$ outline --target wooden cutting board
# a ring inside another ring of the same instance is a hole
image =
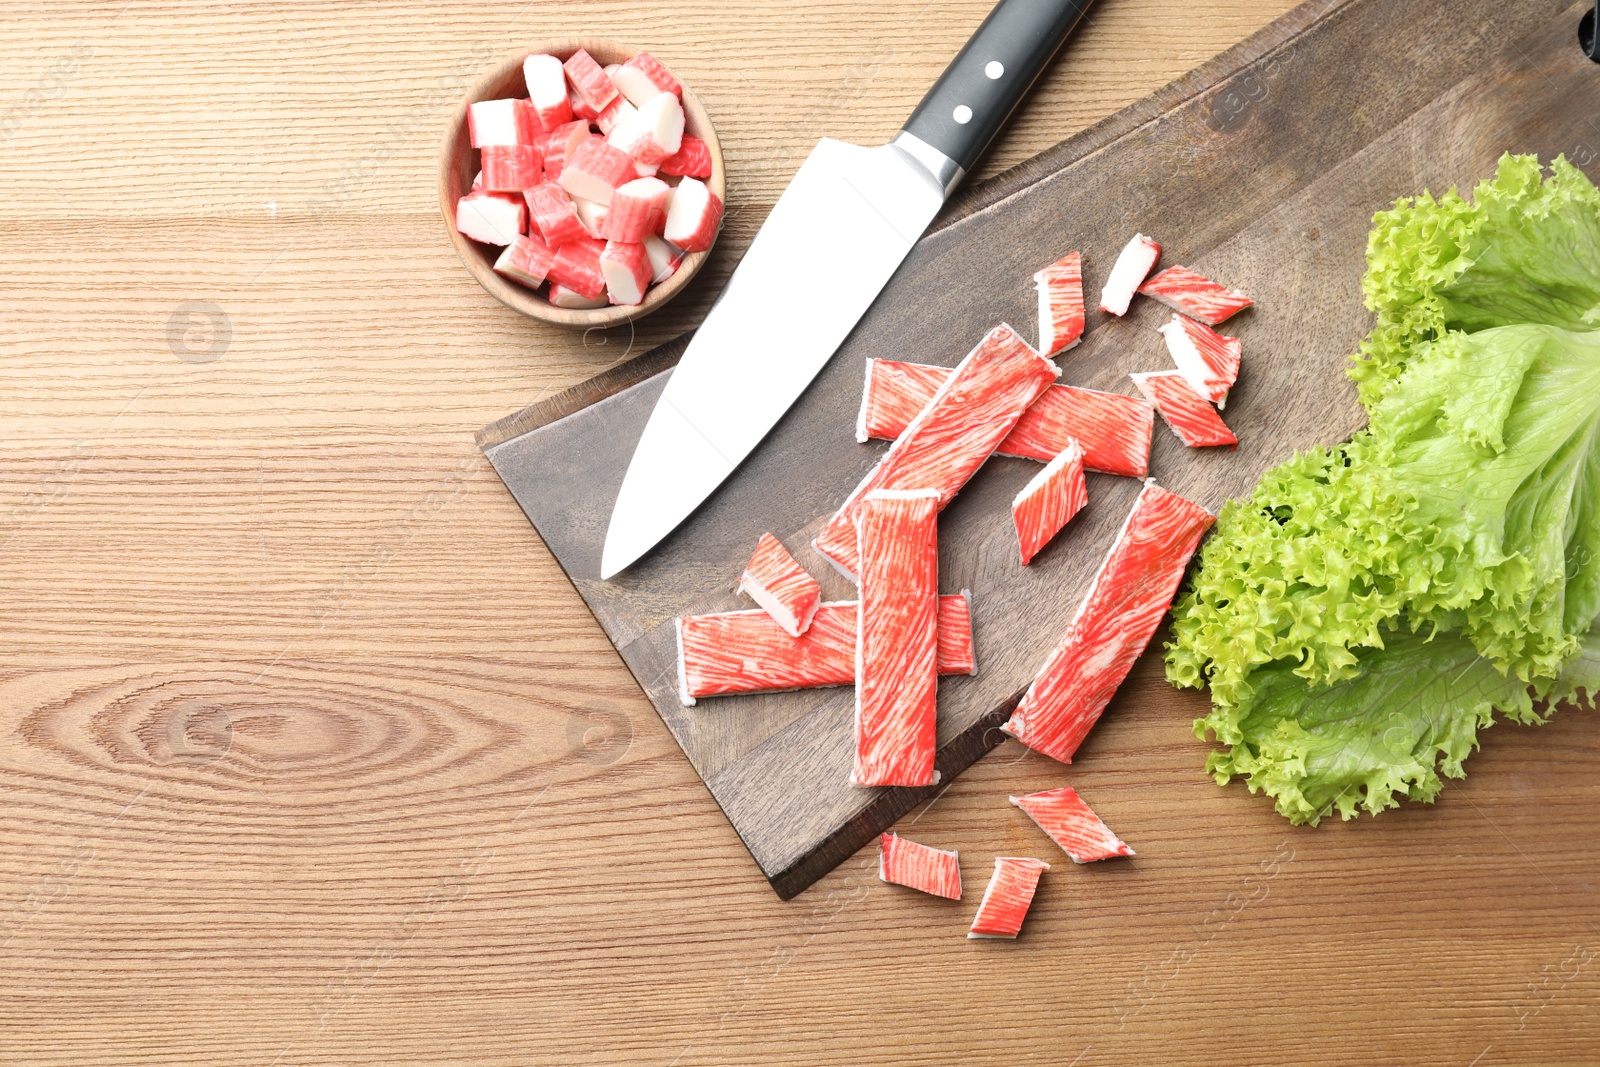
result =
[[[676,699],[674,617],[748,607],[733,586],[759,535],[773,531],[822,582],[828,599],[853,598],[853,589],[810,548],[810,538],[888,446],[853,440],[865,359],[876,356],[953,366],[996,321],[1036,335],[1032,272],[1071,249],[1082,249],[1091,303],[1119,249],[1137,229],[1163,242],[1163,264],[1183,263],[1252,295],[1258,306],[1227,324],[1244,342],[1243,370],[1224,415],[1242,442],[1236,451],[1186,449],[1158,423],[1150,471],[1162,485],[1215,509],[1298,449],[1341,440],[1365,421],[1344,368],[1370,323],[1358,289],[1370,216],[1404,194],[1472,184],[1491,173],[1501,152],[1564,153],[1593,174],[1600,145],[1600,68],[1579,51],[1576,32],[1584,5],[1540,0],[1312,0],[1183,80],[953,201],[808,392],[721,491],[642,563],[608,583],[597,575],[611,505],[645,421],[687,339],[675,341],[484,429],[478,442],[585,600],[779,895],[793,897],[932,791],[850,787],[853,693],[848,689],[710,699],[686,709]],[[1019,566],[1008,503],[1038,464],[993,458],[940,519],[941,590],[972,590],[979,675],[940,684],[939,765],[946,782],[1001,739],[997,728],[1069,621],[1139,489],[1136,480],[1090,474],[1090,505],[1029,568]],[[1090,312],[1085,343],[1062,356],[1063,382],[1132,394],[1128,372],[1171,367],[1156,328],[1171,312],[1142,298],[1125,320]],[[827,298],[826,278],[797,302]]]

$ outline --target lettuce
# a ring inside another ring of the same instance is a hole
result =
[[[1339,447],[1306,451],[1265,474],[1248,499],[1226,504],[1189,587],[1176,605],[1166,667],[1173,685],[1210,686],[1214,710],[1195,727],[1226,746],[1207,765],[1221,782],[1237,775],[1272,796],[1289,819],[1314,822],[1325,812],[1384,811],[1399,796],[1431,801],[1445,776],[1454,776],[1496,711],[1522,723],[1542,721],[1533,699],[1593,690],[1600,663],[1592,629],[1600,605],[1600,191],[1562,158],[1545,181],[1535,158],[1508,156],[1468,202],[1456,194],[1414,197],[1375,217],[1363,287],[1376,322],[1352,368],[1370,424]]]

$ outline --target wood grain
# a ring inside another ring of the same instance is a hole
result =
[[[949,905],[878,885],[866,850],[792,903],[777,902],[572,588],[472,445],[474,429],[540,396],[551,396],[693,324],[805,148],[822,133],[865,142],[889,134],[987,9],[987,2],[621,4],[76,3],[7,10],[0,87],[3,189],[0,504],[0,693],[0,1059],[9,1064],[318,1064],[1161,1062],[1591,1063],[1600,1053],[1594,892],[1595,720],[1577,712],[1537,730],[1498,726],[1439,804],[1353,825],[1291,831],[1256,798],[1205,781],[1188,725],[1201,701],[1168,689],[1147,659],[1091,740],[1071,780],[1142,855],[1124,866],[1051,871],[1022,941],[970,944],[961,935],[977,897]],[[432,163],[458,92],[517,40],[589,31],[651,47],[693,81],[723,133],[738,212],[692,292],[631,339],[546,331],[492,302],[458,266],[433,203]],[[1289,0],[1101,0],[1085,33],[1047,77],[986,165],[990,176],[1152,91],[1282,13]],[[1003,796],[1060,784],[1059,768],[1006,744],[898,825],[908,837],[962,849],[971,886],[999,850],[1029,854],[1046,843]],[[228,344],[216,346],[203,308],[168,325],[183,302],[210,301],[228,315]]]

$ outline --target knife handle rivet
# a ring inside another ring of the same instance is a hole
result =
[[[963,125],[969,122],[973,115],[972,109],[968,106],[963,104],[957,106],[954,110],[952,116],[955,122]]]
[[[987,77],[992,80],[997,80],[1004,75],[1005,69],[1002,63],[998,61],[991,60],[985,66],[984,71]]]

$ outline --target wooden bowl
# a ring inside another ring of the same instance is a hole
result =
[[[627,323],[662,307],[687,285],[709,256],[709,249],[684,255],[676,272],[664,282],[651,286],[641,304],[582,310],[556,308],[544,296],[494,272],[493,264],[503,249],[474,242],[457,231],[454,218],[457,202],[468,190],[479,167],[478,152],[471,144],[467,120],[468,105],[477,101],[528,95],[521,65],[530,54],[552,54],[564,60],[580,48],[587,50],[601,66],[627,61],[640,50],[604,39],[571,38],[539,42],[503,59],[476,82],[454,114],[439,164],[439,193],[441,210],[454,247],[468,271],[488,293],[508,307],[538,320],[573,329],[607,328]],[[725,171],[719,141],[707,112],[686,84],[682,93],[686,132],[704,140],[710,151],[713,172],[705,184],[720,198],[725,199]]]

